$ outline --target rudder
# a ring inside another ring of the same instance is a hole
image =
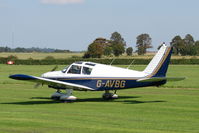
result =
[[[164,45],[163,45],[158,52],[154,57],[149,64],[145,69],[146,70],[142,71],[150,75],[146,76],[148,77],[165,77],[166,75],[166,74],[170,60],[172,52],[172,48],[168,46]]]

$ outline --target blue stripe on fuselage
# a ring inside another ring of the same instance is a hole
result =
[[[118,78],[114,78],[110,79],[104,78],[93,78],[95,79],[90,78],[84,79],[80,78],[77,78],[73,79],[55,79],[57,80],[70,83],[86,86],[92,88],[96,91],[111,90],[125,89],[132,88],[140,87],[153,86],[158,86],[163,84],[167,82],[166,81],[156,82],[139,82],[135,81],[138,79],[134,79]]]

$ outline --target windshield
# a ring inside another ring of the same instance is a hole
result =
[[[64,73],[68,70],[69,66],[65,67],[62,71]]]
[[[69,70],[68,73],[71,74],[80,74],[81,72],[81,66],[76,65],[72,65]]]

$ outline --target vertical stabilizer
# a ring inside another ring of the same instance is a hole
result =
[[[172,48],[163,44],[163,45],[159,50],[155,56],[153,58],[149,64],[145,69],[143,72],[148,74],[150,78],[151,77],[165,77],[166,75],[166,74],[170,60],[171,55],[172,51]]]

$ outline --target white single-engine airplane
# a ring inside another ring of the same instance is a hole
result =
[[[155,86],[159,86],[164,84],[168,81],[177,81],[182,80],[185,78],[166,77],[166,74],[170,60],[172,49],[170,46],[163,45],[151,61],[144,71],[139,71],[131,70],[123,68],[115,67],[113,66],[90,62],[76,62],[63,69],[62,71],[53,71],[42,74],[41,77],[32,76],[20,74],[11,75],[10,78],[18,80],[23,80],[27,81],[36,82],[38,87],[39,84],[46,84],[49,88],[53,88],[58,90],[50,97],[53,99],[58,99],[64,101],[72,101],[78,99],[74,96],[72,96],[72,90],[87,91],[106,91],[103,95],[103,99],[111,99],[118,98],[118,95],[116,93],[116,90],[132,88],[140,87]],[[64,89],[68,93],[63,93],[59,91]],[[115,93],[110,93],[109,90],[114,90]]]

